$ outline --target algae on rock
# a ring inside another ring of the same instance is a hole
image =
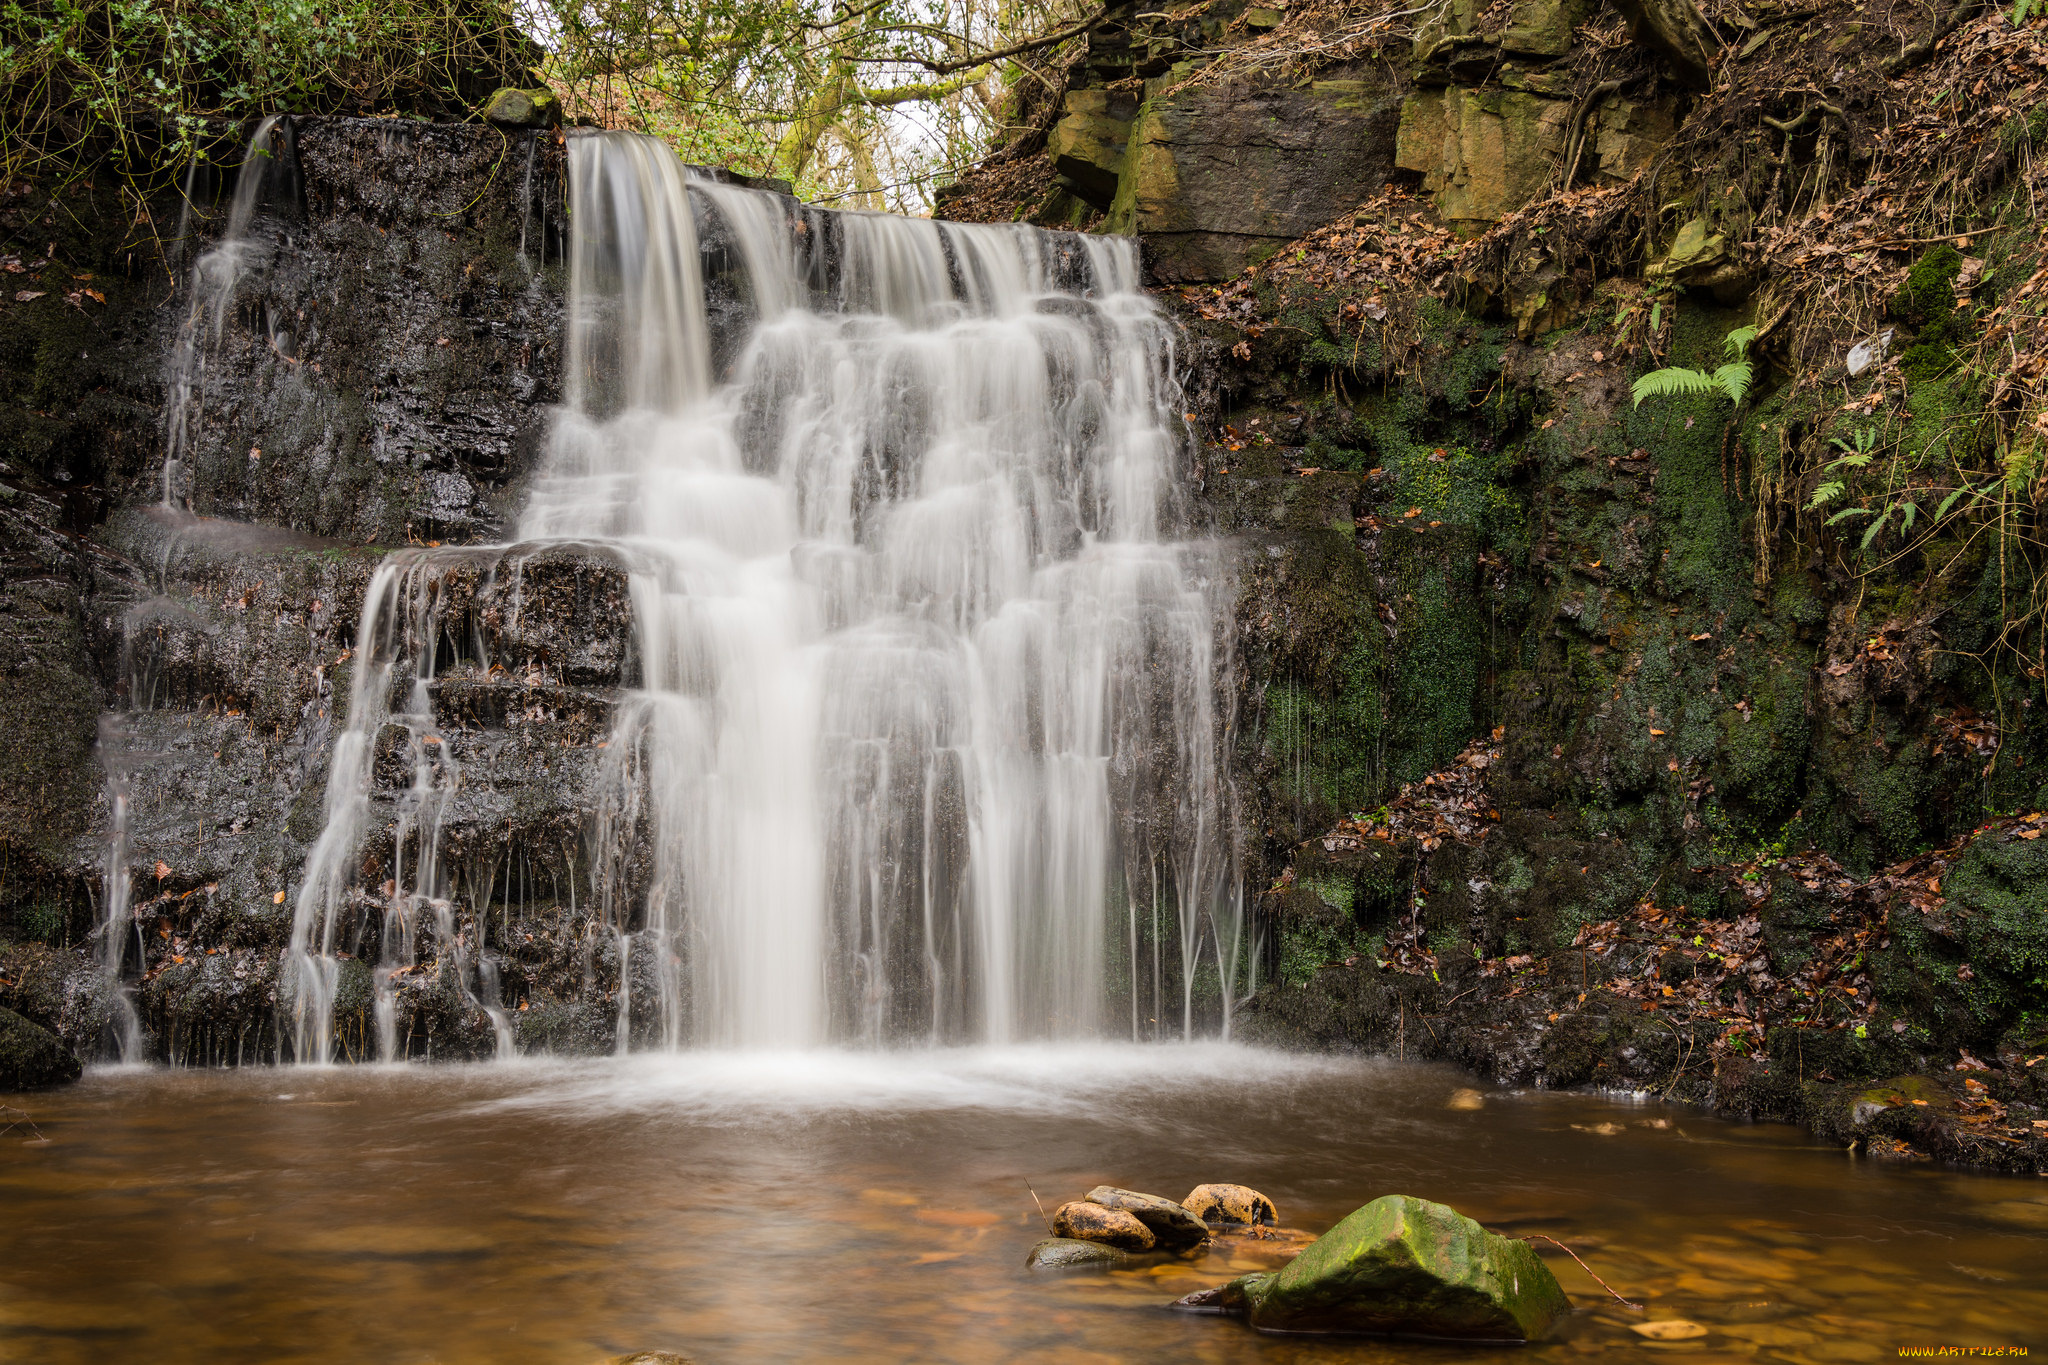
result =
[[[1527,1242],[1491,1233],[1447,1206],[1404,1195],[1387,1195],[1355,1211],[1278,1272],[1252,1274],[1180,1301],[1185,1307],[1245,1315],[1253,1326],[1267,1330],[1415,1335],[1470,1340],[1535,1341],[1546,1336],[1571,1308],[1555,1278]]]

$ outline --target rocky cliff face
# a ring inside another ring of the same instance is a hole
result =
[[[1358,7],[1310,40],[1290,27],[1285,10],[1221,1],[1170,15],[1132,3],[1112,6],[1091,36],[1088,59],[1073,75],[1043,148],[1053,176],[1001,206],[1036,223],[1085,225],[1143,237],[1153,276],[1164,284],[1224,280],[1349,212],[1393,178],[1418,183],[1446,223],[1471,236],[1541,196],[1561,175],[1578,183],[1623,184],[1651,164],[1675,133],[1678,98],[1645,75],[1601,81],[1602,58],[1574,36],[1591,15],[1585,4],[1540,0],[1481,8],[1469,0],[1438,7],[1410,27],[1401,13]]]
[[[2037,121],[2017,111],[2048,69],[2042,32],[1963,7],[1936,19],[1772,7],[1454,3],[1411,20],[1367,8],[1208,6],[1192,16],[1113,11],[1046,139],[1038,181],[994,168],[948,194],[957,212],[1129,227],[1195,335],[1211,515],[1241,543],[1240,722],[1272,932],[1258,1017],[1270,1035],[1452,1058],[1516,1081],[1646,1088],[1744,1113],[1796,1117],[1877,1154],[2039,1167],[2048,1039],[2048,865],[2040,854],[2040,570],[2024,548],[2039,511],[2036,285],[2043,241],[2029,209]],[[1283,107],[1332,154],[1307,190],[1267,112]],[[1755,374],[1737,403],[1708,378],[1747,325]],[[1674,365],[1698,370],[1693,391],[1635,402],[1633,381]],[[1981,494],[2003,510],[1954,517]]]
[[[0,749],[7,770],[7,868],[0,894],[10,933],[0,989],[21,1012],[90,1057],[106,1047],[111,1010],[90,938],[107,885],[119,797],[145,948],[139,1002],[152,1051],[185,1060],[255,1060],[278,1055],[276,972],[292,914],[285,896],[321,827],[321,793],[366,583],[394,545],[503,539],[559,398],[563,157],[558,135],[384,120],[306,119],[283,126],[231,274],[220,273],[232,197],[249,166],[191,184],[193,202],[131,205],[104,193],[17,198],[7,223],[21,279],[57,282],[11,301],[6,506],[9,669],[20,680]],[[572,756],[545,752],[594,713],[581,694],[593,641],[617,640],[618,575],[586,557],[493,557],[437,604],[452,637],[497,654],[451,672],[450,687],[495,726],[463,821],[485,820],[497,833],[496,858],[513,837],[553,853],[584,813]],[[419,1046],[461,1053],[492,1041],[447,981],[420,1003]],[[517,630],[502,626],[506,594],[524,592]],[[543,877],[547,854],[506,876]]]
[[[1699,70],[1650,15],[1573,4],[1451,5],[1406,28],[1378,14],[1222,4],[1172,18],[1126,5],[1108,15],[1042,131],[945,197],[953,212],[1133,231],[1190,333],[1207,514],[1239,549],[1235,652],[1244,820],[1266,934],[1257,1020],[1271,1035],[1453,1058],[1522,1082],[1611,1084],[1811,1122],[1870,1151],[2038,1167],[2048,1015],[2048,867],[2040,850],[2039,627],[2031,555],[2041,237],[2029,214],[2043,35],[1994,16],[1856,18],[1755,6],[1708,15],[1727,42]],[[290,882],[319,828],[319,792],[368,575],[392,546],[501,538],[559,392],[560,151],[550,136],[337,119],[294,127],[295,186],[257,219],[267,263],[235,286],[212,349],[182,478],[161,507],[165,365],[193,314],[143,243],[178,220],[177,205],[10,203],[5,440],[5,841],[0,1004],[93,1052],[108,1024],[88,934],[118,789],[130,795],[128,863],[146,906],[144,1014],[159,1054],[275,1056],[275,977]],[[620,964],[577,913],[592,891],[578,853],[608,695],[630,672],[616,567],[588,554],[491,554],[430,602],[466,785],[448,839],[522,1044],[604,1048]],[[472,1056],[492,1037],[453,964],[438,964],[402,993],[412,1051]],[[1722,364],[1725,334],[1751,324],[1759,370],[1739,405],[1709,388],[1635,404],[1629,385],[1650,369]],[[1871,339],[1879,359],[1851,373],[1850,344]],[[1865,507],[1846,537],[1826,516]],[[1974,92],[1930,115],[1935,90]]]

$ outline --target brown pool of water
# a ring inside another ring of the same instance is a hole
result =
[[[1285,1223],[1318,1233],[1370,1198],[1399,1191],[1449,1203],[1498,1231],[1556,1236],[1644,1312],[1622,1308],[1574,1263],[1540,1243],[1578,1311],[1556,1340],[1513,1355],[1546,1364],[1609,1352],[1819,1362],[1898,1359],[1901,1347],[2048,1346],[2048,1183],[1863,1162],[1784,1127],[1720,1123],[1683,1108],[1578,1094],[1487,1090],[1482,1108],[1451,1105],[1468,1078],[1426,1065],[1285,1055],[1223,1045],[876,1054],[722,1055],[379,1069],[97,1072],[70,1090],[11,1099],[48,1141],[0,1136],[0,1360],[46,1362],[594,1362],[625,1350],[672,1349],[700,1361],[1265,1362],[1504,1359],[1499,1348],[1256,1334],[1237,1322],[1169,1311],[1172,1299],[1272,1261],[1257,1245],[1233,1239],[1200,1256],[1102,1272],[1032,1273],[1022,1266],[1046,1210],[1103,1182],[1179,1197],[1206,1180],[1248,1183],[1274,1197]],[[1689,1342],[1647,1343],[1630,1325],[1677,1317],[1708,1329]]]

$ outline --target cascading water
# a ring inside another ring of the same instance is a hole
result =
[[[290,127],[281,115],[272,115],[259,122],[240,165],[226,226],[218,241],[195,260],[190,280],[188,309],[174,348],[171,364],[162,501],[166,507],[184,506],[190,499],[188,455],[205,397],[209,352],[222,335],[226,312],[239,281],[267,259],[272,243],[252,231],[267,188],[285,155]],[[193,178],[187,175],[184,216],[192,211]],[[181,218],[179,237],[183,242],[188,218]]]
[[[1190,447],[1173,372],[1174,330],[1139,289],[1132,242],[808,209],[784,197],[695,179],[658,140],[590,133],[570,142],[573,218],[566,398],[551,459],[519,526],[522,541],[596,544],[628,566],[640,677],[615,710],[592,837],[597,911],[617,939],[619,1040],[750,1047],[1017,1040],[1122,1032],[1141,1037],[1227,1026],[1247,950],[1220,729],[1215,561],[1199,543],[1175,542]],[[457,780],[433,716],[437,574],[499,550],[406,550],[380,569],[365,599],[346,734],[336,741],[323,831],[298,898],[292,949],[299,1057],[331,1057],[338,926],[347,918],[376,796],[373,744],[389,722],[405,728],[414,779],[393,813],[414,865],[386,884],[379,977],[410,962],[416,907],[438,905],[442,939],[463,942],[434,853],[439,804]],[[482,1008],[495,981],[482,958],[465,993]]]

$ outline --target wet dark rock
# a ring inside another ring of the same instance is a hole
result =
[[[1274,1331],[1371,1333],[1491,1341],[1542,1340],[1571,1309],[1549,1268],[1525,1241],[1493,1235],[1447,1206],[1390,1194],[1354,1212],[1278,1272],[1253,1274],[1179,1301],[1184,1308],[1245,1316],[1254,1327]]]
[[[1267,1196],[1246,1186],[1226,1183],[1210,1183],[1197,1186],[1182,1202],[1183,1207],[1206,1223],[1220,1225],[1272,1226],[1278,1223],[1276,1207]]]
[[[602,1365],[694,1365],[691,1358],[678,1353],[667,1351],[643,1351],[614,1356],[606,1360]]]
[[[1125,1252],[1108,1244],[1069,1237],[1054,1237],[1041,1240],[1032,1247],[1026,1258],[1026,1268],[1036,1270],[1065,1269],[1088,1267],[1106,1267],[1120,1264],[1128,1259]]]
[[[535,130],[508,135],[493,125],[422,125],[404,120],[308,118],[294,121],[288,174],[267,188],[251,231],[253,264],[233,287],[221,335],[208,346],[207,381],[185,460],[191,506],[196,512],[341,538],[353,544],[500,538],[547,439],[550,404],[559,398],[564,158],[558,138]],[[189,308],[184,288],[157,320],[162,355],[170,355]]]
[[[1053,1231],[1057,1238],[1094,1242],[1131,1251],[1150,1251],[1157,1243],[1156,1234],[1134,1214],[1086,1201],[1074,1201],[1060,1206],[1053,1214]]]
[[[1208,1238],[1208,1230],[1203,1220],[1181,1205],[1162,1197],[1105,1186],[1097,1186],[1085,1196],[1087,1202],[1131,1214],[1150,1230],[1163,1250],[1179,1250],[1199,1245]]]
[[[9,1010],[0,1007],[0,1090],[29,1090],[76,1081],[82,1073],[79,1061],[56,1035]]]

